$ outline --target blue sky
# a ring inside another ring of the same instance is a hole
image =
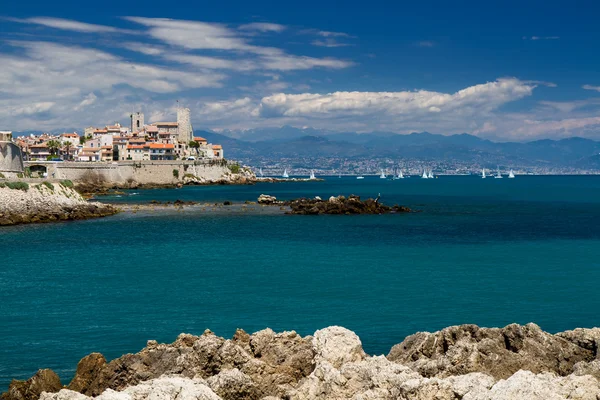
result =
[[[125,122],[130,111],[144,111],[147,121],[173,119],[177,100],[191,109],[195,129],[235,130],[288,125],[335,131],[389,131],[401,133],[420,131],[448,134],[465,132],[496,140],[525,140],[579,136],[600,139],[600,30],[597,25],[598,2],[459,2],[361,2],[357,4],[319,1],[287,2],[197,2],[170,7],[167,2],[118,2],[109,0],[89,5],[74,1],[42,2],[11,2],[2,5],[0,25],[0,121],[4,130],[45,130]]]

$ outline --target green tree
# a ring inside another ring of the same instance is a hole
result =
[[[196,154],[198,155],[199,150],[198,150],[200,146],[199,143],[193,140],[189,142],[188,145],[190,148],[195,149]]]
[[[61,143],[57,140],[49,140],[46,144],[50,151],[51,155],[57,155],[59,150],[61,147]]]
[[[64,143],[64,148],[66,151],[66,160],[69,160],[70,158],[70,150],[72,147],[72,143],[69,141],[68,141]]]

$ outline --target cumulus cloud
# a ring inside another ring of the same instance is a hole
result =
[[[399,116],[404,115],[412,118],[433,113],[458,113],[465,115],[489,112],[508,102],[517,100],[530,95],[535,87],[513,78],[514,79],[502,79],[484,84],[476,85],[451,94],[427,91],[383,92],[338,92],[326,94],[286,94],[282,93],[262,98],[260,106],[262,116],[305,116],[320,117],[331,115],[338,117],[342,115],[364,115],[381,114],[393,116]]]

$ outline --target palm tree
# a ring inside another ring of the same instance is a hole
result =
[[[64,147],[66,151],[66,160],[69,160],[70,158],[70,153],[69,155],[70,150],[72,147],[72,143],[70,141],[66,141],[65,143],[64,141]]]
[[[49,140],[46,144],[50,151],[51,155],[56,155],[61,146],[61,143],[57,140]]]

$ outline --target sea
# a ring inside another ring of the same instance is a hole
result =
[[[493,327],[533,322],[550,332],[600,325],[600,176],[518,176],[514,179],[483,179],[473,176],[441,176],[436,179],[411,178],[400,180],[335,176],[318,182],[263,183],[245,186],[191,186],[180,189],[133,190],[99,199],[106,202],[127,203],[185,200],[209,205],[182,210],[128,212],[97,220],[0,228],[0,391],[4,391],[12,378],[26,379],[42,367],[56,370],[65,385],[72,379],[78,360],[92,352],[100,352],[110,359],[142,349],[149,339],[172,343],[181,332],[200,335],[206,329],[230,338],[238,327],[250,333],[269,327],[276,331],[293,330],[305,336],[330,325],[341,325],[358,333],[368,354],[385,354],[408,335],[421,331],[435,331],[451,325],[466,324]],[[405,205],[420,212],[406,214],[346,216],[287,216],[276,207],[253,212],[242,208],[210,205],[216,203],[254,201],[264,192],[282,199],[355,194],[364,198],[380,196],[381,203]]]

